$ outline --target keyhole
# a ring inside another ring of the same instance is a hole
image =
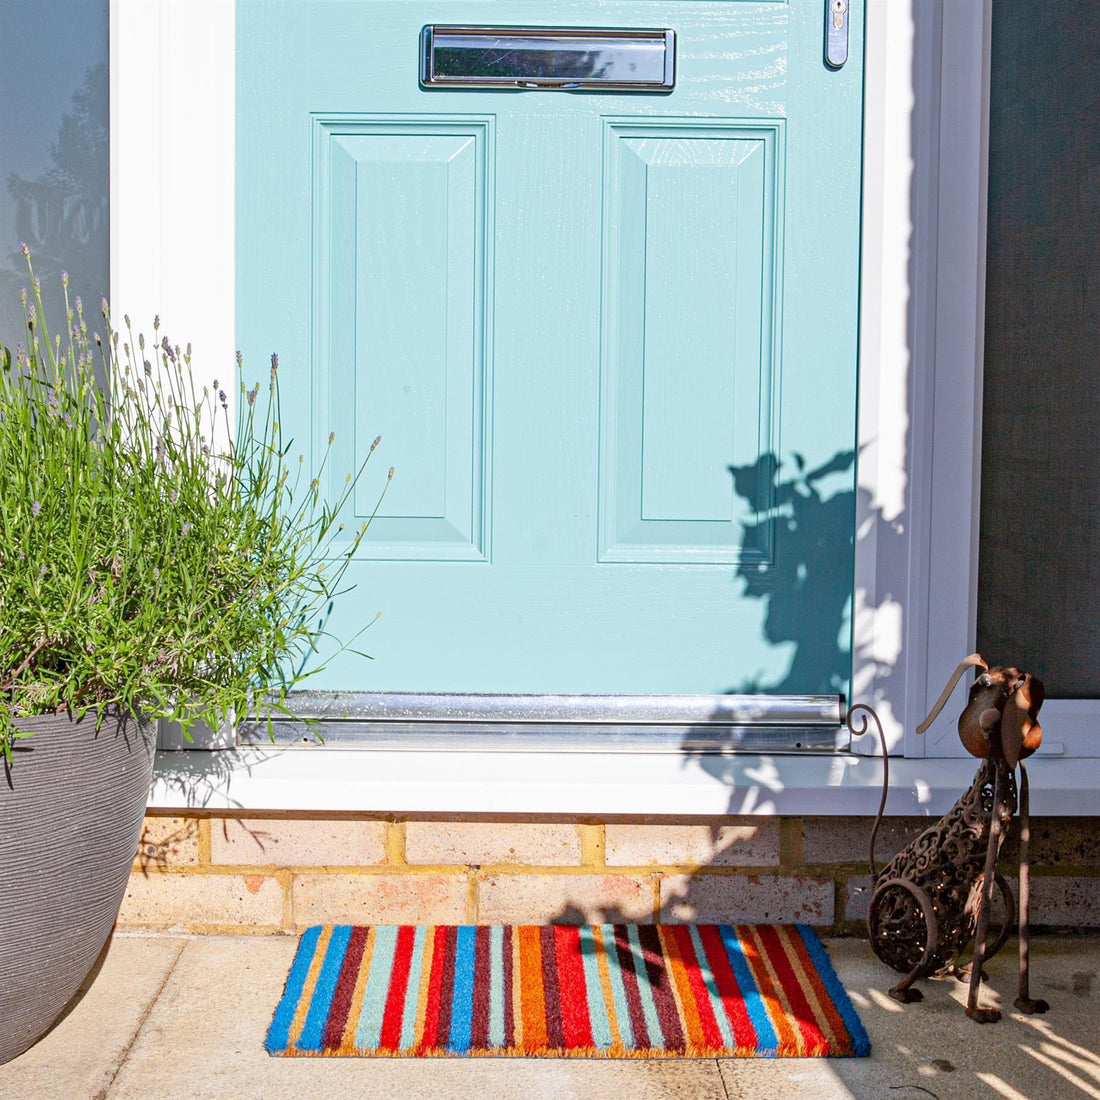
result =
[[[838,30],[843,29],[844,17],[848,6],[846,0],[831,0],[831,10],[833,14],[833,25]]]

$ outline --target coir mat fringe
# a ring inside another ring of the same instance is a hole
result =
[[[605,924],[584,926],[315,926],[304,932],[265,1043],[270,1054],[289,1056],[333,1056],[752,1057],[867,1056],[869,1038],[813,929],[802,925],[664,925]]]

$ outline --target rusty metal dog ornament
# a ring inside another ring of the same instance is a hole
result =
[[[873,888],[866,925],[876,957],[906,976],[888,992],[903,1004],[921,1000],[922,994],[911,986],[917,979],[949,971],[965,979],[967,974],[957,961],[972,939],[976,944],[968,978],[967,1015],[981,1023],[994,1022],[1002,1015],[997,1010],[977,1007],[983,966],[1005,945],[1017,909],[1009,885],[995,868],[1008,825],[1018,808],[1021,827],[1019,886],[1019,993],[1014,1006],[1026,1013],[1046,1012],[1048,1002],[1030,998],[1028,919],[1029,897],[1029,797],[1027,773],[1022,761],[1037,750],[1043,737],[1037,716],[1045,694],[1040,679],[1011,667],[989,667],[977,653],[960,662],[918,733],[923,733],[940,712],[968,668],[982,669],[972,686],[957,728],[964,748],[982,761],[970,787],[947,814],[903,849],[880,871],[875,868],[874,845],[886,802],[889,763],[882,726],[872,708],[859,703],[850,709],[847,722],[855,737],[864,735],[872,718],[882,743],[884,770],[883,794],[869,844]],[[995,938],[987,943],[994,886],[1001,893],[1007,915]]]

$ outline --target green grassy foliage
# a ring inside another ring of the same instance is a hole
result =
[[[338,520],[367,464],[347,475],[338,500],[324,500],[319,487],[324,465],[311,473],[280,430],[278,362],[274,355],[266,392],[241,382],[234,426],[224,391],[196,394],[191,373],[191,349],[173,346],[154,321],[152,341],[134,335],[127,317],[121,333],[113,328],[107,303],[102,303],[104,333],[89,332],[79,297],[67,313],[64,333],[49,332],[29,257],[31,293],[24,292],[24,341],[0,351],[0,749],[10,762],[16,718],[58,712],[102,715],[109,709],[180,721],[185,731],[197,720],[219,728],[228,716],[285,712],[286,693],[319,669],[316,657],[326,615],[369,522],[346,534]]]

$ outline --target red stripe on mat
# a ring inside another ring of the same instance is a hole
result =
[[[557,926],[555,930],[557,965],[559,976],[562,1026],[564,1042],[567,1047],[587,1048],[593,1045],[586,984],[580,942],[580,930],[578,926]]]
[[[796,977],[781,940],[772,926],[757,926],[760,938],[797,1022],[798,1029],[806,1046],[807,1053],[814,1054],[828,1048],[828,1039],[814,1021],[815,1013],[811,1008],[801,984]]]
[[[757,1042],[757,1036],[744,1002],[742,993],[731,966],[719,929],[715,926],[701,926],[699,931],[719,994],[733,1033],[735,1045],[742,1049],[753,1049]]]
[[[436,1048],[439,1044],[439,1023],[446,954],[447,929],[443,926],[436,929],[430,976],[428,998],[426,1007],[423,1037],[418,1049],[420,1053]]]
[[[674,935],[687,971],[688,980],[694,999],[700,1027],[706,1044],[710,1047],[717,1049],[723,1047],[723,1041],[700,967],[706,961],[697,959],[695,947],[689,928],[683,925],[672,926]]]
[[[382,1050],[398,1050],[400,1043],[405,996],[409,978],[409,965],[411,961],[415,935],[415,926],[401,926],[398,931],[392,967],[390,984],[385,1007],[379,1045]]]

